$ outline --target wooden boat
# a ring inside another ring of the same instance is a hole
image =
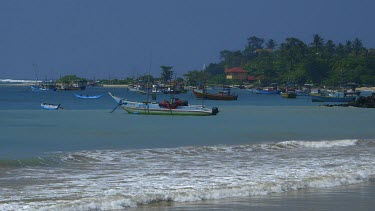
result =
[[[103,96],[105,94],[91,96],[87,95],[78,94],[74,94],[77,98],[86,99],[97,99]]]
[[[53,104],[45,103],[41,103],[41,108],[47,110],[56,110],[60,108],[60,104],[57,105]]]
[[[296,98],[297,96],[296,92],[292,89],[285,89],[285,90],[281,92],[281,96],[284,98]]]
[[[281,92],[281,96],[285,98],[296,98],[297,94],[294,92]]]
[[[171,101],[167,101],[163,100],[163,101],[159,103],[153,102],[135,102],[129,101],[119,97],[115,96],[109,92],[109,94],[118,104],[120,106],[126,111],[130,114],[158,115],[179,115],[202,116],[207,116],[216,115],[219,111],[217,107],[208,108],[201,105],[189,105],[187,101],[176,99],[178,98],[172,98]],[[113,111],[117,108],[116,107]]]
[[[218,93],[220,94],[213,94],[202,91],[192,90],[196,98],[202,99],[217,100],[237,100],[238,96],[239,95],[231,95],[229,91],[222,91]]]

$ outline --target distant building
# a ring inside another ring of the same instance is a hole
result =
[[[239,67],[235,67],[230,69],[225,69],[226,79],[231,80],[237,80],[246,81],[248,78],[248,72],[245,70]]]

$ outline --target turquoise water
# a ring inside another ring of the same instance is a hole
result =
[[[212,207],[222,207],[221,201],[230,201],[231,209],[239,208],[244,209],[253,207],[250,202],[253,198],[264,196],[268,200],[278,194],[290,193],[296,190],[303,190],[317,193],[323,189],[332,190],[350,185],[370,184],[375,174],[375,134],[373,129],[375,109],[367,109],[336,107],[321,107],[306,97],[286,99],[276,95],[257,95],[245,90],[236,90],[239,95],[239,101],[204,101],[205,106],[219,106],[220,113],[216,116],[203,117],[155,116],[130,115],[120,108],[110,114],[116,103],[107,95],[95,100],[79,99],[72,94],[96,95],[108,92],[133,100],[142,100],[146,97],[120,88],[91,88],[78,92],[71,91],[38,93],[29,91],[26,87],[0,86],[0,166],[2,170],[0,174],[0,210],[86,210],[94,208],[103,210],[137,208],[154,205],[160,208],[179,208],[200,210],[206,201]],[[40,110],[40,102],[59,103],[65,109],[56,111]],[[201,104],[190,93],[177,96],[193,104]],[[291,200],[290,205],[296,202],[282,194],[273,205],[281,207],[280,201]],[[158,96],[159,101],[169,95]],[[353,192],[359,191],[353,187]]]

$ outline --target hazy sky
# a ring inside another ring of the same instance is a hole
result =
[[[369,0],[199,0],[0,0],[0,79],[8,78],[17,79],[34,79],[37,74],[39,79],[57,79],[60,75],[75,74],[80,77],[95,78],[121,78],[146,74],[151,64],[151,74],[160,77],[160,65],[172,66],[178,77],[192,69],[202,69],[203,65],[219,61],[219,52],[223,50],[243,50],[248,37],[255,35],[267,39],[271,38],[280,43],[287,37],[295,37],[309,43],[312,39],[313,34],[319,33],[325,40],[330,39],[340,43],[359,37],[366,47],[375,47],[375,1]],[[37,64],[38,68],[34,71],[33,64]]]

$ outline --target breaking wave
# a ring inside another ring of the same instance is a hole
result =
[[[358,144],[359,140],[355,139],[348,139],[344,140],[333,140],[327,141],[329,140],[317,141],[288,141],[280,142],[276,144],[277,146],[290,147],[297,147],[316,148],[321,148],[340,147],[344,147],[353,146],[357,144]]]
[[[40,82],[42,81],[28,80],[24,80],[8,79],[0,79],[0,83],[31,83]]]
[[[5,171],[0,182],[4,184],[19,183],[28,185],[16,187],[19,194],[14,194],[14,189],[10,186],[5,186],[2,190],[3,195],[0,201],[0,210],[113,210],[163,202],[188,202],[239,197],[246,197],[313,188],[326,188],[372,181],[375,177],[375,145],[373,140],[367,140],[347,139],[349,140],[295,141],[287,141],[272,143],[228,146],[224,145],[216,146],[196,146],[172,148],[115,150],[103,150],[83,151],[66,153],[58,152],[51,154],[46,158],[36,158],[13,165],[22,167]],[[30,199],[31,203],[23,200],[25,197]]]

